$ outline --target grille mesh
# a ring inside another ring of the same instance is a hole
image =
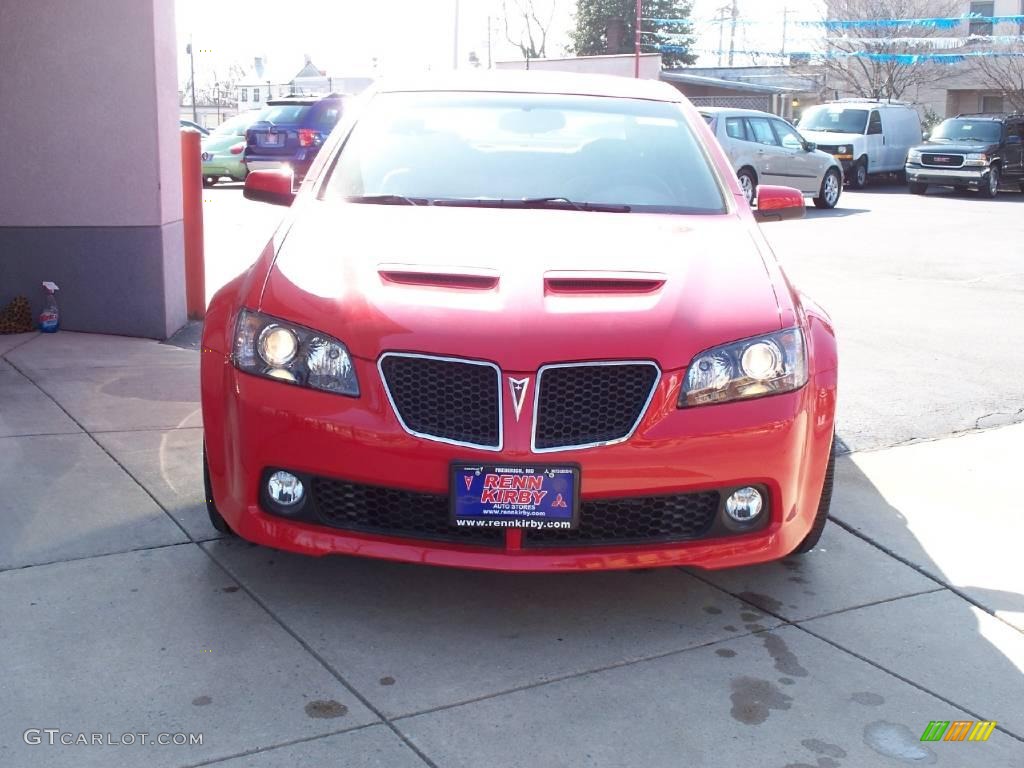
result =
[[[410,431],[478,446],[494,448],[500,446],[498,371],[489,365],[419,357],[387,356],[380,362],[384,379],[400,417]]]
[[[552,449],[613,441],[626,437],[639,419],[658,377],[657,368],[652,364],[626,363],[622,364],[554,367],[542,370],[539,382],[539,399],[536,417],[535,448]]]
[[[716,491],[674,495],[592,500],[582,502],[580,513],[580,527],[575,530],[525,530],[523,539],[525,547],[565,547],[616,544],[668,542],[698,538],[706,534],[713,524],[719,506],[720,494]]]
[[[319,518],[324,524],[341,529],[432,540],[440,540],[497,546],[504,544],[504,531],[500,528],[458,528],[449,523],[449,497],[444,495],[437,495],[352,483],[333,479],[315,478],[313,482],[314,497]]]

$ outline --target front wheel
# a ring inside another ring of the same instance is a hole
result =
[[[834,209],[840,197],[841,189],[841,181],[839,171],[834,168],[830,168],[826,173],[822,181],[818,197],[813,198],[814,206],[820,209]]]
[[[1000,178],[1000,171],[999,166],[992,166],[987,177],[987,184],[979,190],[984,197],[991,198],[997,197]]]
[[[924,183],[916,182],[911,182],[908,186],[910,193],[914,195],[923,195],[926,193],[928,185]]]
[[[834,481],[835,457],[835,440],[833,436],[833,439],[818,508],[812,528],[807,535],[793,551],[792,555],[804,554],[811,551],[818,543],[822,535],[829,514]]]
[[[850,179],[850,183],[853,188],[858,189],[862,189],[867,185],[868,173],[867,160],[864,157],[855,164]]]
[[[213,497],[206,450],[204,443],[203,450],[203,469],[206,506],[211,525],[219,532],[231,535],[236,535],[230,527],[217,508]]]

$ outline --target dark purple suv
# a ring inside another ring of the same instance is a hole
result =
[[[342,116],[344,97],[337,94],[326,96],[289,96],[270,100],[246,132],[246,143],[243,158],[248,171],[289,166],[294,170],[296,182],[303,178],[324,141]]]

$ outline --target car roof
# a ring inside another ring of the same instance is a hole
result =
[[[668,102],[682,102],[684,97],[677,89],[662,81],[603,75],[533,71],[491,71],[481,72],[460,72],[384,78],[377,82],[376,90],[381,93],[398,92],[478,92],[577,95],[641,99]]]
[[[768,117],[782,119],[780,116],[765,111],[749,109],[724,107],[697,107],[702,114],[716,115],[725,114],[730,114],[738,116],[755,116]]]
[[[310,105],[329,100],[342,100],[342,95],[333,93],[328,95],[287,95],[267,100],[266,104],[269,106],[288,105]]]

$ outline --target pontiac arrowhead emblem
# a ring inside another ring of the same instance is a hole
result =
[[[467,491],[470,491],[472,486],[473,476],[464,476],[464,480],[466,487]]]
[[[522,408],[526,398],[527,391],[529,387],[529,378],[517,379],[510,377],[508,378],[516,420],[518,421],[520,417]]]

